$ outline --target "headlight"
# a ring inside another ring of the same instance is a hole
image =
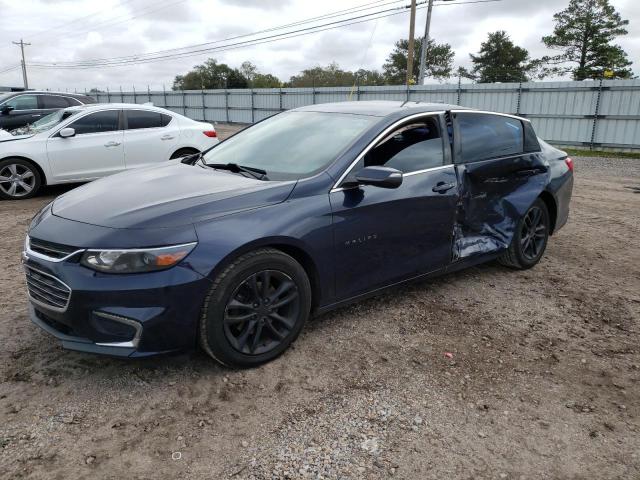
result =
[[[138,273],[149,272],[166,269],[174,266],[186,257],[193,249],[196,246],[197,242],[187,244],[158,248],[115,250],[87,250],[83,255],[80,263],[87,267],[98,271],[110,273]]]

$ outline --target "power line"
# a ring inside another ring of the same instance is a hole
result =
[[[212,47],[185,52],[163,55],[149,58],[122,60],[115,61],[108,59],[102,62],[84,61],[64,63],[34,63],[33,65],[43,66],[43,65],[61,68],[86,67],[109,66],[114,66],[145,63],[170,58],[182,58],[199,54],[205,52],[216,51],[228,47],[249,44],[258,41],[272,39],[283,36],[316,29],[323,27],[335,25],[350,21],[364,18],[401,9],[404,10],[404,7],[396,7],[389,9],[371,13],[318,25],[295,30],[288,32],[280,33],[256,39],[243,41],[225,45],[218,47]],[[405,13],[402,11],[395,13]]]
[[[160,54],[173,52],[212,45],[241,38],[245,38],[304,24],[313,22],[318,20],[339,17],[348,14],[403,2],[407,0],[395,0],[386,2],[378,0],[346,9],[321,15],[258,31],[203,43],[174,48],[139,54],[129,55],[125,56],[63,62],[46,62],[49,66],[55,64],[60,66],[111,62],[121,60],[140,60]],[[40,64],[45,62],[36,62]]]
[[[12,71],[17,69],[21,67],[21,65],[14,65],[14,66],[1,70],[0,69],[0,74],[4,74]]]
[[[87,15],[73,19],[57,26],[52,28],[37,32],[32,35],[27,37],[30,41],[48,32],[53,31],[59,32],[62,28],[66,26],[97,15],[103,12],[108,11],[106,9],[102,9]],[[121,7],[132,2],[134,0],[126,0],[120,2],[115,6],[108,9],[110,11],[116,8]]]
[[[133,16],[123,17],[116,17],[97,24],[91,27],[78,30],[62,35],[58,35],[58,39],[75,37],[87,33],[103,29],[109,27],[128,22],[132,20],[164,9],[184,2],[185,0],[178,0],[173,2],[165,3],[160,6],[154,5],[146,7]]]
[[[220,52],[257,45],[303,36],[352,25],[367,22],[400,14],[407,13],[406,6],[389,9],[318,25],[250,40],[214,47],[166,55],[151,57],[151,55],[156,55],[162,51],[145,54],[148,58],[134,58],[123,60],[104,59],[97,61],[90,60],[74,62],[49,63],[41,62],[32,63],[28,65],[37,68],[75,69],[93,69],[150,63],[171,58],[185,58],[199,55],[205,52]],[[476,0],[472,1],[451,2],[437,5],[456,5],[498,2],[503,0]],[[420,2],[418,9],[426,8],[425,2]],[[182,47],[181,49],[194,48],[192,47]],[[256,34],[249,34],[245,36],[252,36]]]

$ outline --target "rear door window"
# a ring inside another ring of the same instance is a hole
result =
[[[42,104],[41,108],[46,109],[59,109],[68,107],[70,105],[68,101],[65,97],[52,95],[41,95],[41,104]]]
[[[465,112],[458,112],[455,117],[458,125],[458,130],[460,137],[460,162],[466,163],[499,157],[522,154],[524,150],[524,143],[522,122],[518,119],[506,116],[490,114]]]
[[[165,126],[168,122],[164,122],[162,114],[158,112],[138,110],[126,110],[127,123],[127,127],[129,130],[138,129],[157,128]]]
[[[97,112],[85,116],[70,124],[69,127],[74,128],[77,135],[95,133],[107,132],[119,130],[119,110],[111,110],[109,111]]]

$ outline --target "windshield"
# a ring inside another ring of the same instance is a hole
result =
[[[269,180],[282,180],[304,178],[322,171],[352,142],[380,118],[361,115],[314,112],[298,112],[293,111],[279,114],[242,131],[218,145],[207,153],[204,158],[206,164],[226,164],[230,163],[265,170]]]
[[[77,111],[59,110],[43,117],[35,122],[30,124],[24,128],[25,132],[20,133],[40,133],[48,130],[54,127],[71,116],[77,113]],[[17,129],[12,132],[13,133],[22,129]]]
[[[0,94],[0,104],[2,104],[5,100],[11,96],[12,95],[8,94],[4,93],[6,94]]]

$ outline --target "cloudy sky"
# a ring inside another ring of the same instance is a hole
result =
[[[22,38],[32,44],[26,48],[27,64],[88,60],[127,56],[216,41],[247,34],[359,6],[376,6],[375,10],[359,10],[346,16],[358,16],[407,4],[408,0],[403,2],[360,0],[200,0],[83,0],[63,1],[41,0],[0,0],[0,72],[20,63],[19,48],[11,43]],[[314,34],[255,46],[215,52],[205,52],[185,58],[169,59],[146,64],[86,69],[28,68],[30,87],[69,90],[95,87],[130,90],[133,85],[140,89],[170,87],[174,77],[210,57],[237,67],[245,60],[252,61],[263,73],[272,73],[284,80],[306,67],[336,62],[344,69],[380,68],[398,38],[408,37],[408,13],[388,17]],[[552,14],[566,6],[568,0],[503,0],[490,3],[439,5],[433,9],[432,35],[437,41],[450,43],[456,52],[455,65],[469,66],[469,53],[477,52],[487,33],[501,29],[507,31],[515,43],[528,49],[534,58],[549,53],[540,42],[541,36],[552,32]],[[640,73],[640,0],[610,0],[622,15],[630,21],[629,34],[618,41],[628,53],[636,74]],[[0,85],[23,85],[19,68],[0,74]],[[417,36],[422,34],[427,9],[419,9],[416,21]],[[288,28],[292,30],[335,21],[346,17],[336,17]],[[272,31],[258,36],[273,35],[282,31]],[[231,42],[239,42],[253,37],[244,37]]]

